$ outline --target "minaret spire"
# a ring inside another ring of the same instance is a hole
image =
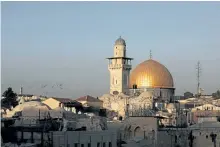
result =
[[[152,51],[150,49],[150,59],[152,59]]]

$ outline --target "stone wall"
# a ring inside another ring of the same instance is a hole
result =
[[[83,147],[81,146],[88,147],[86,146],[95,147],[99,146],[99,147],[103,146],[107,147],[109,146],[113,147],[117,147],[117,137],[116,132],[110,131],[74,131],[60,132],[56,131],[58,132],[52,132],[53,146],[54,147],[73,147],[78,146]]]

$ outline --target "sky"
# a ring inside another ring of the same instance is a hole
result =
[[[107,57],[112,57],[114,42],[120,36],[126,40],[128,56],[134,58],[132,64],[133,68],[143,61],[149,59],[150,50],[152,50],[152,55],[154,60],[158,61],[167,67],[173,77],[177,96],[187,91],[196,92],[197,81],[196,74],[196,64],[200,60],[202,70],[201,73],[201,86],[207,95],[220,89],[220,2],[2,2],[1,5],[1,75],[1,88],[2,92],[10,86],[15,92],[19,92],[20,86],[23,86],[23,90],[25,94],[42,94],[51,96],[77,98],[85,95],[100,96],[109,92],[109,74]]]

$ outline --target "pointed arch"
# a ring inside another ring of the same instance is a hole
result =
[[[138,126],[134,129],[134,137],[142,136],[143,135],[142,132],[141,128]]]

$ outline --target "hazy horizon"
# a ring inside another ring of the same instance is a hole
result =
[[[67,97],[77,98],[84,95],[99,96],[109,92],[109,79],[108,62],[105,58],[113,56],[113,49],[114,41],[120,36],[126,40],[127,46],[127,55],[135,59],[132,63],[133,69],[138,64],[145,60],[149,59],[149,52],[152,50],[153,59],[159,62],[168,68],[173,77],[176,90],[176,96],[188,91],[195,93],[197,84],[196,71],[196,64],[200,60],[202,70],[201,75],[201,86],[205,91],[206,94],[210,94],[220,89],[220,84],[218,81],[220,78],[220,40],[220,2],[1,2],[1,21],[2,77],[1,87],[2,93],[10,86],[15,92],[19,92],[20,86],[23,86],[24,94],[36,94],[41,95],[46,93],[50,96]],[[62,89],[56,86],[52,86],[56,84],[62,84]],[[47,85],[44,89],[42,85]]]

